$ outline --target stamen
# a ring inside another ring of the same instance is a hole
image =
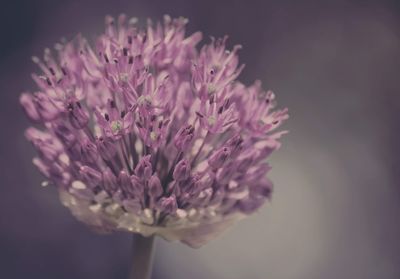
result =
[[[215,95],[211,95],[210,99],[209,100],[209,104],[211,105],[214,101]]]
[[[139,128],[143,128],[142,124],[140,122],[136,122],[136,124]]]
[[[104,54],[103,56],[107,64],[108,62],[109,64],[109,60],[107,54]]]
[[[49,78],[47,77],[46,76],[46,81],[49,86],[52,86],[52,84]]]
[[[223,106],[224,106],[224,109],[227,109],[229,107],[230,103],[230,99],[228,99],[230,98],[226,99]]]
[[[203,116],[200,112],[197,111],[195,112],[198,117],[203,118],[204,118],[204,114]]]

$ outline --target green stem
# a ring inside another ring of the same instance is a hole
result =
[[[131,271],[129,279],[150,279],[151,277],[152,269],[153,255],[155,236],[145,237],[136,233],[133,238],[132,254],[131,267]]]

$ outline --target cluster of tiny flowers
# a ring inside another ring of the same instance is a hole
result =
[[[20,101],[28,117],[38,125],[27,129],[26,136],[39,153],[33,162],[47,180],[59,189],[62,201],[79,220],[103,231],[122,230],[148,235],[157,234],[169,240],[179,240],[192,246],[200,246],[240,218],[254,212],[270,197],[272,186],[266,175],[270,169],[265,159],[281,145],[277,140],[284,132],[274,132],[288,116],[286,109],[275,110],[275,95],[270,91],[264,91],[259,81],[248,87],[236,80],[243,67],[239,63],[237,53],[241,46],[228,50],[225,45],[226,38],[215,39],[198,50],[197,45],[203,37],[200,32],[185,37],[186,19],[165,17],[163,23],[154,24],[149,21],[144,31],[137,26],[136,20],[122,15],[116,20],[107,16],[105,32],[97,38],[92,46],[81,35],[72,41],[57,44],[53,52],[46,48],[43,59],[32,57],[42,73],[32,75],[38,87],[37,92],[21,94]]]

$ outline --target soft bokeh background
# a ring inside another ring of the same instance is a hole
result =
[[[242,44],[241,61],[247,65],[241,79],[248,83],[259,77],[266,87],[277,92],[279,104],[290,107],[291,118],[286,127],[291,133],[285,137],[283,148],[272,157],[272,178],[276,185],[273,200],[257,214],[238,224],[232,229],[200,250],[194,250],[181,244],[158,240],[153,278],[171,279],[200,278],[234,279],[311,279],[315,278],[400,279],[400,161],[399,156],[400,124],[400,1],[213,1],[209,0],[197,1],[104,1],[2,0],[0,12],[0,229],[0,278],[97,278],[126,278],[131,236],[123,233],[104,236],[95,234],[79,223],[60,205],[55,189],[39,187],[42,179],[31,164],[33,149],[23,138],[23,131],[29,124],[17,104],[20,91],[35,88],[29,73],[36,70],[30,59],[31,55],[40,55],[45,47],[50,47],[62,36],[69,38],[80,31],[90,38],[102,31],[103,18],[107,14],[117,15],[122,12],[136,17],[159,19],[165,14],[189,17],[189,32],[203,30],[205,37],[230,35],[230,44]]]

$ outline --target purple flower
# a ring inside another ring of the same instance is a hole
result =
[[[106,108],[103,116],[99,110],[95,110],[94,113],[96,115],[99,127],[102,129],[104,135],[110,138],[119,139],[124,135],[129,134],[131,125],[133,124],[133,116],[130,108],[127,113],[127,110],[118,111],[115,101],[108,100]]]
[[[193,247],[201,246],[240,218],[257,211],[271,195],[272,184],[266,176],[271,167],[265,161],[271,153],[280,147],[279,137],[286,132],[273,132],[288,118],[287,109],[276,110],[275,95],[270,91],[264,91],[259,81],[248,87],[236,80],[242,70],[237,53],[241,46],[235,46],[231,51],[226,48],[226,39],[213,39],[199,50],[197,46],[202,36],[200,32],[185,37],[186,19],[165,17],[163,24],[151,25],[143,31],[122,14],[116,24],[111,17],[107,17],[105,34],[99,36],[93,46],[80,35],[74,41],[56,45],[56,56],[46,49],[43,61],[36,57],[32,58],[42,72],[32,76],[38,88],[36,93],[23,93],[19,99],[27,116],[42,128],[28,128],[26,136],[39,153],[33,162],[44,176],[58,188],[63,202],[78,219],[94,227],[106,230],[124,230],[148,235],[157,234],[169,240],[179,240]]]

